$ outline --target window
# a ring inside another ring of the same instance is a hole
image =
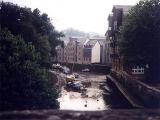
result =
[[[114,30],[118,29],[117,28],[117,21],[114,21]]]
[[[111,27],[108,27],[108,30],[111,30]]]

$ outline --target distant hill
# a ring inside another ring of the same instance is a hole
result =
[[[104,36],[94,32],[89,32],[87,33],[83,31],[78,30],[76,29],[70,28],[68,29],[62,30],[62,32],[66,35],[64,36],[70,37],[74,37],[72,36],[77,37],[87,37],[85,38],[90,37],[100,37]]]
[[[104,37],[104,36],[97,33],[93,32],[86,33],[86,32],[71,28],[67,29],[60,31],[66,36],[61,39],[63,40],[65,44],[67,44],[69,40],[69,37],[81,37],[85,38],[98,37]]]
[[[65,35],[66,36],[71,37],[75,36],[76,37],[89,37],[89,34],[82,31],[70,28],[68,29],[62,30],[62,31]]]

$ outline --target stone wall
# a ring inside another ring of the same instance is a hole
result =
[[[0,120],[160,120],[160,110],[150,109],[149,110],[147,109],[140,110],[136,109],[121,109],[123,110],[118,109],[118,110],[99,111],[84,111],[72,111],[46,110],[42,110],[28,111],[30,110],[20,111],[2,112],[0,114]]]
[[[121,75],[113,74],[111,75],[115,77],[113,78],[117,78],[116,79],[127,91],[128,92],[136,99],[146,108],[160,108],[160,90],[159,90],[144,83],[140,81],[129,76],[123,74],[123,76]]]
[[[90,69],[91,72],[103,73],[107,74],[111,73],[110,72],[111,67],[107,65],[95,64],[87,64],[89,65],[81,64],[73,64],[67,63],[63,63],[61,64],[68,67],[72,70],[73,68],[73,71],[83,71],[81,70],[86,68]]]

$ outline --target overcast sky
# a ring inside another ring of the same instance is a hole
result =
[[[22,6],[26,6],[32,8],[32,10],[36,8],[37,8],[43,13],[47,13],[52,20],[53,25],[54,25],[57,30],[62,30],[68,28],[73,28],[87,32],[95,32],[104,35],[106,30],[107,30],[107,19],[109,12],[110,14],[113,6],[114,5],[134,5],[140,0],[4,0],[2,1],[7,1],[18,4],[18,5]]]

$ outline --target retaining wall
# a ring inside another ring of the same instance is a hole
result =
[[[77,111],[70,111],[52,110],[35,110],[29,111],[31,110],[19,111],[1,112],[0,113],[0,120],[160,120],[160,110],[150,109],[137,110],[125,109],[119,109],[117,110],[98,111]]]
[[[97,64],[77,64],[65,63],[61,63],[61,64],[66,66],[70,68],[72,70],[73,68],[73,71],[83,71],[81,70],[87,68],[90,69],[91,72],[103,73],[108,74],[110,73],[111,66],[107,65]]]
[[[142,103],[143,106],[147,108],[160,108],[160,90],[159,90],[144,83],[138,80],[128,76],[124,75],[117,74],[113,73],[115,74],[112,73],[112,75],[127,91],[128,92],[136,99],[141,103]]]

